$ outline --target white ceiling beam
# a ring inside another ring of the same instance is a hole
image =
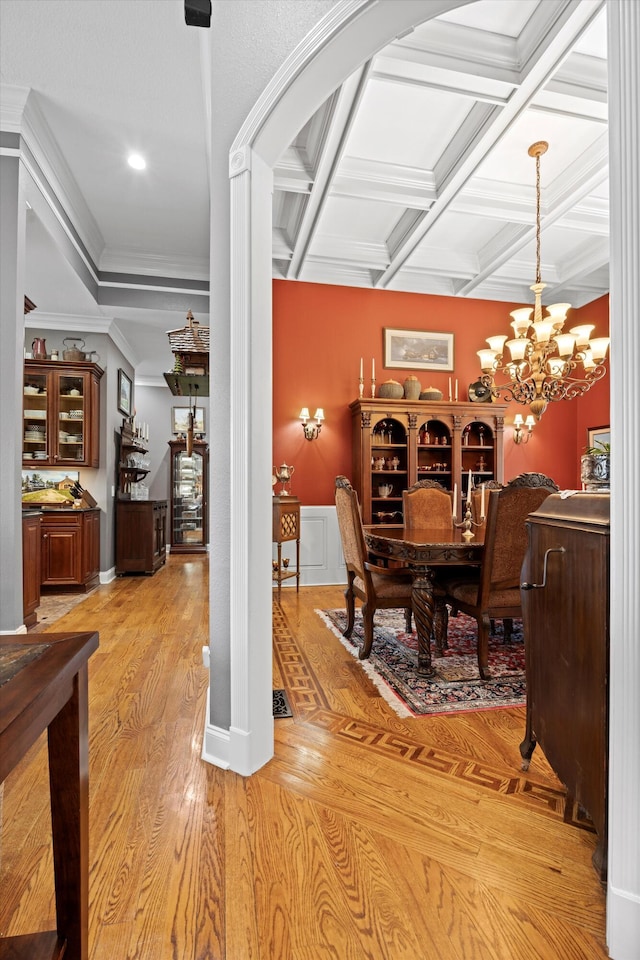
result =
[[[546,44],[539,44],[539,55],[504,109],[497,112],[489,129],[484,129],[461,156],[458,165],[427,214],[423,215],[412,234],[408,236],[379,280],[377,286],[387,287],[392,278],[421,242],[437,220],[448,208],[465,186],[479,164],[502,137],[508,128],[530,104],[538,91],[542,88],[568,55],[568,51],[596,16],[602,4],[602,0],[583,0],[578,4],[568,4],[572,14],[555,24],[551,34],[545,38]]]
[[[310,196],[296,234],[288,276],[291,279],[299,279],[310,245],[317,230],[319,221],[345,148],[347,138],[356,116],[364,91],[370,68],[370,60],[343,84],[336,98],[329,125],[322,142]]]

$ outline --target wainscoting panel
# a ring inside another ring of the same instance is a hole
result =
[[[335,506],[307,506],[301,505],[300,550],[301,586],[329,585],[346,583],[346,575],[336,514]],[[289,559],[291,567],[295,567],[295,541],[282,544],[282,557]],[[295,577],[282,583],[282,588],[295,588]],[[277,549],[274,543],[272,553],[274,561],[277,556]]]

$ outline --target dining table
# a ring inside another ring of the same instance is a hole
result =
[[[431,651],[431,638],[435,626],[438,653],[446,636],[446,621],[442,604],[438,610],[435,576],[445,568],[465,568],[460,572],[464,574],[481,565],[484,546],[484,526],[477,526],[472,538],[461,527],[452,524],[450,528],[434,527],[365,525],[364,533],[367,550],[377,560],[398,561],[410,571],[413,577],[412,590],[412,607],[418,643],[417,666],[418,673],[427,676],[434,676]]]

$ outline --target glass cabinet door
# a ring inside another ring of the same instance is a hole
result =
[[[174,453],[173,470],[173,488],[172,492],[173,504],[173,520],[172,545],[201,545],[205,544],[203,517],[203,455],[195,450],[188,456],[185,450]]]
[[[48,429],[47,413],[48,409],[47,378],[46,374],[29,374],[24,377],[23,396],[23,461],[25,465],[37,464],[49,460]]]
[[[86,382],[83,376],[61,375],[53,380],[57,387],[58,395],[57,399],[58,421],[58,459],[63,462],[84,461],[85,457],[85,392]]]

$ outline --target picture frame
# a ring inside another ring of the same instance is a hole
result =
[[[454,367],[454,333],[430,332],[392,328],[383,328],[383,346],[384,368],[391,368],[432,371],[452,371]]]
[[[171,429],[173,435],[187,432],[189,423],[189,413],[191,408],[188,406],[176,406],[172,408],[172,424]],[[205,412],[204,408],[195,406],[194,429],[194,433],[206,434]]]
[[[610,425],[604,425],[602,426],[587,428],[587,448],[595,447],[599,444],[610,444]]]
[[[123,369],[119,368],[118,373],[118,409],[124,416],[131,417],[133,406],[133,386],[132,381]]]

